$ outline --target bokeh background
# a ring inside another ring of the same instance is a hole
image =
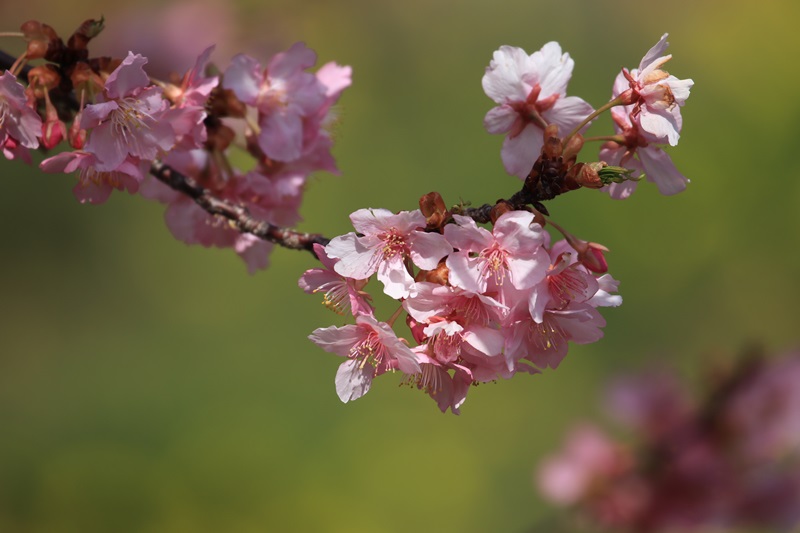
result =
[[[800,47],[800,4],[790,0],[754,3],[749,0],[651,2],[412,0],[173,2],[108,3],[91,0],[64,2],[0,2],[1,29],[13,31],[26,19],[42,19],[66,37],[83,19],[105,15],[108,29],[93,45],[96,56],[130,38],[154,60],[219,41],[215,61],[223,67],[232,53],[245,50],[263,59],[301,39],[318,51],[321,60],[353,65],[355,82],[340,101],[335,151],[343,176],[318,175],[309,186],[301,228],[333,236],[350,230],[347,215],[359,207],[415,208],[419,195],[437,189],[449,203],[492,201],[515,191],[519,181],[504,174],[499,155],[501,139],[483,131],[482,116],[493,104],[482,92],[480,79],[494,49],[506,43],[532,51],[556,39],[577,63],[569,91],[598,106],[607,100],[614,77],[622,66],[633,67],[664,32],[670,32],[670,73],[696,81],[684,113],[684,132],[671,157],[692,183],[683,195],[666,198],[646,183],[624,203],[591,191],[579,191],[549,204],[555,220],[579,236],[608,245],[611,271],[622,283],[623,307],[603,310],[608,322],[602,342],[573,348],[559,369],[473,389],[460,417],[441,414],[429,397],[382,376],[367,397],[346,406],[338,401],[332,383],[339,359],[316,348],[305,338],[314,328],[345,322],[296,287],[297,277],[314,263],[309,255],[276,249],[270,269],[251,277],[233,252],[190,247],[174,240],[163,225],[163,206],[117,192],[102,207],[81,206],[71,197],[72,176],[43,174],[16,162],[0,161],[0,429],[0,532],[192,532],[243,531],[397,532],[420,531],[544,531],[553,512],[536,495],[531,474],[540,457],[560,446],[564,430],[577,420],[598,417],[598,392],[610,375],[657,360],[699,380],[704,366],[730,360],[751,342],[775,351],[797,346],[800,260],[799,74],[793,59]],[[0,48],[20,51],[14,39],[2,39]],[[606,118],[591,131],[599,135],[611,126]]]

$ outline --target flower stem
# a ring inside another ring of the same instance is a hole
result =
[[[610,135],[608,136],[602,136],[588,137],[584,138],[584,142],[605,141],[611,141],[621,145],[625,145],[625,138],[621,135]]]
[[[394,323],[404,310],[404,309],[402,305],[398,307],[398,308],[391,316],[390,318],[386,320],[386,323],[391,327],[393,327]]]
[[[613,107],[623,104],[623,99],[621,95],[602,106],[592,113],[585,119],[571,132],[562,140],[563,145],[566,146],[570,139],[576,134],[585,126],[600,115],[602,113]]]

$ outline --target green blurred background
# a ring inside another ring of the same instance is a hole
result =
[[[579,191],[549,204],[553,218],[577,235],[609,246],[611,271],[621,282],[624,306],[606,311],[605,339],[593,345],[573,347],[560,369],[473,389],[460,417],[441,414],[427,395],[398,386],[394,376],[379,378],[367,397],[346,406],[337,399],[332,381],[339,361],[305,339],[314,328],[345,323],[297,288],[297,277],[315,264],[308,255],[276,249],[270,269],[251,277],[233,252],[189,247],[172,239],[162,221],[163,206],[117,192],[102,207],[81,206],[71,197],[72,176],[42,174],[19,163],[2,161],[0,308],[0,532],[89,532],[318,531],[323,532],[530,531],[552,514],[532,486],[532,471],[542,456],[558,447],[565,429],[576,420],[599,416],[598,391],[610,375],[657,359],[696,377],[709,362],[729,359],[752,341],[778,351],[798,342],[800,190],[798,69],[800,3],[789,0],[755,3],[749,0],[652,2],[626,1],[272,1],[238,0],[208,26],[189,25],[192,38],[226,39],[214,59],[223,66],[231,53],[245,49],[263,59],[301,39],[319,52],[320,59],[354,66],[354,83],[341,100],[335,151],[343,176],[317,175],[308,188],[301,228],[333,236],[350,230],[347,215],[359,207],[414,208],[420,194],[437,189],[449,203],[491,201],[514,192],[520,182],[503,174],[499,153],[501,138],[484,132],[481,118],[492,105],[479,84],[494,49],[506,43],[533,51],[556,39],[577,63],[569,91],[598,106],[608,99],[613,78],[622,66],[633,67],[666,30],[670,33],[670,73],[696,81],[686,108],[680,146],[670,152],[679,169],[693,181],[683,195],[661,198],[652,184],[643,184],[629,201],[618,202],[591,191]],[[25,19],[42,19],[66,37],[84,19],[105,14],[108,28],[92,49],[99,56],[138,12],[155,26],[171,8],[170,31],[188,33],[172,2],[139,2],[121,8],[93,0],[59,4],[48,0],[0,3],[2,30],[15,30]],[[611,123],[606,119],[590,132],[601,135]],[[3,48],[19,51],[13,39],[3,39]]]

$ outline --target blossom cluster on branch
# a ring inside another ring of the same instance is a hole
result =
[[[308,175],[318,170],[339,173],[330,151],[333,143],[327,129],[334,116],[331,108],[351,81],[351,69],[330,62],[313,73],[308,71],[316,62],[316,54],[301,42],[274,56],[264,68],[253,58],[240,54],[220,76],[209,62],[213,46],[201,52],[192,70],[169,80],[152,80],[146,73],[147,58],[130,51],[125,59],[90,58],[86,45],[102,28],[102,21],[86,21],[65,44],[48,25],[30,20],[21,27],[28,44],[27,52],[0,77],[0,102],[5,102],[0,137],[6,157],[30,161],[29,148],[51,149],[65,143],[72,149],[44,160],[39,167],[46,172],[78,173],[78,182],[72,192],[81,203],[103,204],[114,190],[123,190],[168,204],[164,219],[175,237],[189,244],[233,248],[246,262],[251,273],[267,266],[272,243],[231,226],[225,219],[202,208],[194,199],[148,175],[156,159],[217,198],[243,208],[250,214],[277,226],[292,227],[300,220],[299,209]],[[237,169],[229,160],[230,150],[238,147],[254,161],[248,172]],[[24,71],[29,87],[23,87],[11,72],[22,71],[24,63],[38,58],[47,62]],[[65,93],[75,97],[78,106],[65,105]],[[44,120],[35,112],[43,108]]]
[[[362,209],[350,215],[356,232],[330,239],[289,229],[300,220],[299,209],[309,174],[319,170],[337,173],[328,127],[335,116],[332,108],[351,81],[351,69],[331,62],[311,73],[317,55],[301,42],[272,57],[264,67],[254,58],[239,54],[222,73],[210,61],[213,46],[201,52],[192,70],[164,81],[147,75],[147,58],[131,50],[125,58],[89,57],[88,44],[103,28],[103,21],[87,20],[65,43],[50,26],[33,20],[22,25],[20,36],[28,42],[27,51],[15,60],[0,52],[0,145],[6,158],[31,162],[29,149],[49,150],[65,144],[71,149],[46,159],[39,165],[44,172],[77,173],[76,198],[83,203],[104,203],[113,190],[124,190],[166,203],[165,221],[175,237],[190,244],[234,248],[252,271],[266,267],[273,244],[314,252],[324,267],[305,272],[299,285],[309,293],[321,292],[330,309],[353,316],[356,324],[317,329],[310,338],[324,349],[346,358],[336,377],[337,393],[345,403],[368,392],[373,378],[388,371],[401,371],[406,382],[431,394],[442,411],[458,412],[471,385],[559,366],[569,342],[588,343],[600,339],[605,322],[596,308],[620,305],[616,280],[607,274],[606,247],[575,237],[552,220],[543,202],[579,188],[602,189],[616,198],[627,197],[644,174],[667,195],[683,190],[687,182],[659,145],[676,145],[682,125],[681,111],[692,83],[664,72],[666,35],[643,57],[638,69],[623,69],[613,86],[612,100],[596,110],[582,99],[565,95],[575,62],[553,41],[531,54],[506,45],[496,51],[482,79],[485,92],[497,105],[485,115],[484,124],[489,133],[506,134],[501,154],[507,173],[525,180],[520,191],[493,204],[448,206],[437,192],[422,196],[419,210],[393,213],[383,209]],[[399,302],[396,313],[379,321],[365,287],[373,275],[381,282],[384,294]],[[583,133],[599,114],[610,109],[615,122],[615,135],[585,139]],[[606,141],[597,160],[577,161],[588,140]],[[229,160],[230,151],[238,148],[253,160],[250,170],[241,171]],[[415,346],[395,333],[394,324],[403,313]],[[552,242],[547,225],[564,235],[564,240]]]
[[[554,504],[573,509],[574,525],[582,523],[587,531],[642,532],[679,531],[718,531],[746,528],[774,531],[795,531],[800,524],[800,416],[800,351],[773,357],[754,352],[730,369],[711,372],[698,394],[691,394],[686,384],[666,369],[654,369],[616,378],[606,392],[607,413],[631,435],[626,441],[616,439],[594,424],[584,423],[573,427],[560,451],[542,461],[536,477],[543,496]]]
[[[557,367],[566,354],[569,342],[584,344],[600,340],[605,321],[596,308],[621,305],[617,281],[607,273],[606,247],[578,239],[547,218],[542,201],[581,187],[605,189],[618,198],[628,196],[641,166],[634,155],[647,162],[653,148],[643,141],[630,144],[627,137],[610,137],[616,164],[635,162],[629,169],[605,162],[577,163],[577,157],[585,142],[580,132],[599,114],[580,98],[565,96],[574,61],[553,41],[531,55],[518,48],[504,46],[497,50],[482,79],[486,94],[499,104],[487,113],[484,124],[490,133],[507,133],[501,154],[507,173],[525,179],[523,189],[513,197],[488,207],[488,220],[458,206],[448,211],[437,192],[420,199],[420,210],[395,214],[383,209],[361,209],[350,216],[356,232],[334,238],[326,247],[316,249],[326,268],[309,270],[299,283],[308,292],[323,292],[329,308],[354,315],[356,324],[317,329],[309,338],[325,350],[346,358],[337,371],[336,390],[344,403],[365,395],[374,378],[389,371],[400,371],[406,382],[428,393],[443,411],[459,412],[470,386]],[[630,84],[623,92],[616,81],[612,100],[605,108],[623,105],[630,130],[655,142],[676,140],[682,123],[680,111],[692,83],[658,70],[669,57],[660,56],[666,45],[666,34],[641,62],[640,69],[619,74]],[[382,284],[384,294],[400,302],[399,310],[385,322],[377,321],[363,289],[373,274]],[[392,326],[403,311],[415,345],[395,335]],[[684,188],[670,185],[673,174],[657,172],[653,178],[663,192],[675,193]],[[546,225],[556,228],[566,239],[552,243]],[[477,226],[475,219],[493,224],[491,230]],[[559,138],[560,129],[572,132]],[[622,195],[618,186],[628,187]]]

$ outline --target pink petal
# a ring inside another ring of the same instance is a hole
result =
[[[263,117],[259,124],[262,129],[258,138],[259,146],[269,158],[279,161],[292,161],[299,158],[302,152],[303,129],[301,116],[279,108]]]
[[[679,172],[666,152],[653,146],[641,148],[638,152],[648,178],[656,183],[661,193],[665,195],[671,195],[676,194],[684,190],[689,182],[689,180]]]
[[[80,125],[81,129],[89,129],[98,126],[101,122],[107,118],[109,114],[119,108],[119,105],[113,101],[112,101],[95,104],[90,104],[85,107],[81,115],[81,120]]]
[[[514,123],[519,117],[519,113],[510,106],[506,104],[491,108],[484,117],[484,126],[487,131],[492,134],[500,134],[510,131]]]
[[[669,44],[666,40],[668,36],[668,33],[664,33],[660,39],[645,55],[642,59],[639,66],[639,71],[644,71],[652,63],[657,59],[663,56]]]
[[[381,208],[362,208],[352,213],[349,218],[356,231],[365,235],[375,235],[386,231],[392,224],[388,221],[394,216],[391,211]]]
[[[98,161],[96,165],[97,170],[102,171],[113,171],[123,162],[128,155],[128,150],[129,146],[124,138],[116,135],[114,131],[114,126],[110,121],[106,121],[95,128],[85,146],[85,150],[95,155]]]
[[[348,66],[340,66],[332,61],[324,65],[316,72],[316,76],[326,89],[325,96],[329,98],[337,98],[342,91],[351,85],[352,68]]]
[[[340,327],[333,326],[326,328],[317,328],[308,338],[325,351],[344,357],[350,356],[350,349],[365,336],[364,330],[359,326],[350,324]]]
[[[302,42],[297,42],[287,51],[275,55],[270,62],[268,68],[268,73],[270,78],[286,78],[299,71],[312,67],[316,62],[317,57],[315,52],[309,48]]]
[[[482,86],[486,95],[499,104],[516,101],[525,101],[531,88],[522,82],[522,75],[529,60],[528,54],[519,47],[502,46],[493,54],[493,58],[482,79]]]
[[[235,252],[245,261],[249,274],[253,274],[258,270],[266,269],[269,265],[269,257],[274,245],[259,238],[251,234],[241,234],[236,240],[234,247]]]
[[[658,139],[666,139],[672,147],[677,145],[680,135],[681,124],[679,108],[676,105],[677,117],[673,111],[665,109],[655,109],[643,107],[637,121],[641,129]]]
[[[535,79],[526,80],[532,85],[537,82],[541,88],[540,97],[545,98],[554,94],[565,96],[568,83],[571,77],[574,66],[574,62],[567,53],[563,53],[559,43],[552,41],[545,44],[540,50],[531,55],[530,71],[535,72]]]
[[[429,233],[416,231],[410,235],[409,239],[411,244],[410,255],[415,265],[424,270],[432,270],[436,268],[440,260],[454,250],[442,234],[435,233]]]
[[[450,283],[455,286],[476,293],[481,293],[485,291],[487,287],[486,279],[481,275],[479,267],[480,259],[469,257],[468,252],[463,252],[456,252],[449,255],[446,262],[449,272],[448,278]]]
[[[105,93],[111,99],[115,99],[122,98],[129,95],[135,90],[150,85],[150,79],[142,67],[149,61],[141,55],[130,52],[121,65],[111,73],[105,83]]]
[[[479,252],[493,244],[494,238],[491,232],[484,228],[480,227],[469,217],[458,215],[452,215],[457,224],[449,224],[444,227],[444,235],[448,242],[454,247],[462,251]]]
[[[74,197],[82,204],[88,203],[91,204],[96,205],[104,203],[109,197],[113,190],[112,186],[106,183],[80,182],[72,188]]]
[[[578,97],[571,96],[569,97],[559,98],[555,103],[552,108],[542,114],[548,122],[556,123],[559,127],[559,133],[563,136],[569,133],[591,114],[594,110],[591,105]]]
[[[378,259],[376,256],[376,250],[365,247],[357,236],[352,232],[345,235],[336,237],[324,248],[329,257],[341,259],[334,266],[335,271],[342,276],[355,279],[365,279],[370,277],[377,270],[378,264]]]
[[[506,137],[502,146],[501,155],[506,171],[511,175],[519,177],[521,179],[525,179],[532,169],[533,165],[540,155],[543,144],[543,131],[532,124],[528,124],[519,135],[512,137]]]
[[[464,341],[483,354],[492,357],[500,354],[503,348],[504,338],[501,331],[489,327],[473,326],[468,331],[464,332],[463,337]]]
[[[335,383],[337,394],[342,402],[346,403],[350,401],[355,400],[363,396],[369,391],[373,377],[374,369],[370,364],[363,365],[357,360],[349,360],[342,363],[337,371]]]
[[[394,259],[382,261],[378,267],[377,272],[377,277],[384,285],[384,293],[395,299],[405,299],[416,295],[415,282],[406,269],[402,259],[396,255]]]
[[[239,100],[247,104],[254,105],[256,104],[261,86],[263,82],[263,76],[260,65],[255,59],[243,54],[239,54],[233,58],[223,77],[223,88],[232,90]]]
[[[550,262],[549,254],[543,248],[539,248],[532,257],[509,257],[507,261],[508,265],[508,269],[511,274],[511,281],[514,286],[519,289],[526,289],[531,287],[545,279]]]

